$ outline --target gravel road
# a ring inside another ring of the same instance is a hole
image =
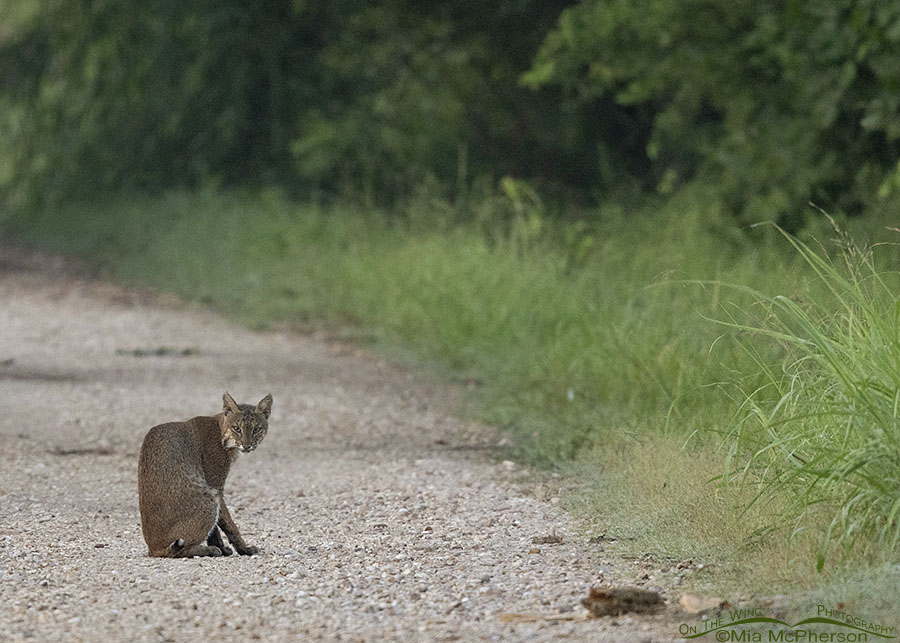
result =
[[[328,640],[660,641],[675,638],[680,617],[669,608],[659,615],[589,619],[579,602],[593,585],[632,582],[642,570],[627,561],[605,559],[583,530],[553,503],[554,487],[488,455],[499,438],[494,430],[455,418],[460,392],[419,373],[410,373],[342,343],[284,332],[255,333],[173,300],[79,277],[61,260],[0,245],[0,526],[0,641],[65,641]],[[256,452],[239,457],[226,484],[226,501],[247,542],[261,548],[256,556],[177,560],[149,558],[141,535],[137,501],[137,457],[143,435],[154,424],[218,412],[224,389],[241,402],[255,402],[271,391],[275,400],[268,436]],[[556,534],[562,544],[533,542]]]

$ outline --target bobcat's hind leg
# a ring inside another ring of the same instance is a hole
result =
[[[175,558],[194,557],[217,557],[223,555],[223,551],[213,539],[206,543],[216,528],[216,522],[218,515],[218,503],[213,489],[207,486],[201,488],[202,493],[182,494],[180,515],[171,521],[167,529],[169,537],[174,539],[168,555]]]

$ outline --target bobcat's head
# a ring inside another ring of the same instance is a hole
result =
[[[273,400],[271,394],[263,398],[256,406],[245,404],[237,404],[227,391],[223,397],[224,404],[223,410],[224,419],[222,427],[222,444],[225,449],[237,448],[241,452],[249,452],[255,449],[266,435],[268,425],[267,421],[270,415]]]

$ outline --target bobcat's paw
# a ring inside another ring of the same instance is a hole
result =
[[[237,548],[238,553],[241,555],[254,555],[259,553],[259,548],[255,546],[248,546],[241,548]]]
[[[222,550],[215,546],[208,546],[207,555],[211,557],[218,557],[223,556]]]
[[[218,548],[220,549],[223,556],[229,556],[233,554],[233,550],[225,544]]]

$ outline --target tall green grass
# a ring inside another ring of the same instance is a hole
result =
[[[900,540],[900,274],[879,267],[873,248],[860,248],[849,235],[834,227],[839,245],[837,253],[812,246],[785,233],[784,237],[815,275],[823,295],[815,298],[798,298],[754,292],[762,311],[754,325],[732,321],[728,323],[784,347],[785,357],[775,365],[762,358],[751,343],[744,343],[766,382],[748,395],[732,436],[731,462],[743,480],[759,486],[759,496],[774,493],[794,499],[789,508],[797,529],[805,529],[827,517],[817,557],[817,568],[821,571],[830,549],[849,550],[860,539],[893,552]],[[894,246],[882,246],[881,251],[897,251]]]

